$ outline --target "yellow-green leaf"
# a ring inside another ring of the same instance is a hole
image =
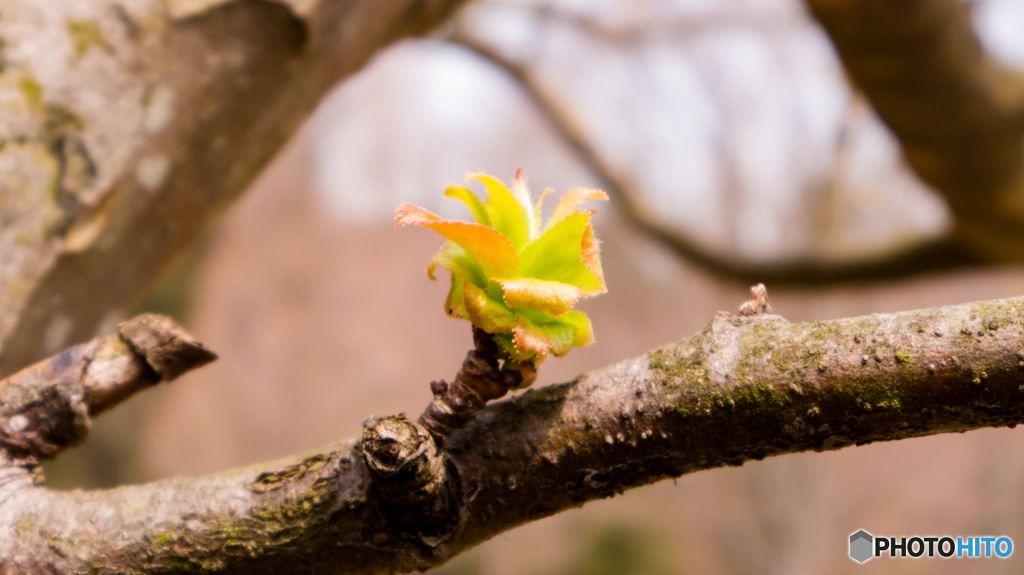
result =
[[[582,251],[585,231],[590,224],[590,214],[580,212],[566,217],[544,233],[540,238],[526,246],[520,253],[520,267],[522,276],[561,282],[579,287],[584,293],[591,294],[606,292],[603,279],[594,273],[584,261]]]
[[[549,229],[567,217],[577,212],[583,203],[590,200],[608,200],[607,194],[603,191],[595,189],[581,188],[576,188],[569,191],[560,199],[545,228]]]
[[[508,355],[512,360],[517,362],[530,361],[535,361],[538,365],[540,361],[532,351],[525,352],[520,352],[517,348],[513,340],[513,335],[509,334],[495,334],[495,339],[498,343],[502,351]]]
[[[584,230],[581,240],[581,258],[584,264],[587,268],[598,280],[598,285],[592,288],[584,289],[581,295],[585,297],[593,296],[607,291],[600,258],[600,254],[599,243],[594,234],[592,222],[588,222]]]
[[[445,303],[445,311],[449,316],[460,319],[468,319],[469,317],[464,304],[464,286],[466,281],[462,278],[453,274],[451,278],[451,287]]]
[[[516,324],[513,331],[514,335],[514,342],[517,350],[522,354],[533,354],[539,359],[543,359],[549,352],[550,342],[546,334],[539,329],[536,325],[524,316],[518,316]]]
[[[490,218],[483,204],[475,193],[465,187],[454,185],[449,185],[444,194],[447,197],[457,199],[465,203],[473,215],[477,223],[487,226],[491,226]]]
[[[573,338],[572,345],[576,347],[585,347],[593,344],[595,340],[591,323],[588,316],[582,312],[572,310],[557,318],[557,320],[571,326],[573,330]]]
[[[465,281],[462,286],[463,292],[463,303],[467,317],[474,325],[487,332],[493,334],[512,331],[516,324],[516,315],[503,303],[490,298],[485,291]]]
[[[570,310],[580,296],[582,289],[576,286],[555,281],[542,280],[534,278],[521,277],[512,279],[501,279],[495,280],[503,286],[505,303],[514,308],[530,308],[546,312],[555,316],[561,315]]]
[[[517,250],[521,249],[529,239],[529,212],[530,206],[523,206],[506,186],[503,182],[492,176],[481,174],[467,174],[467,181],[475,179],[483,183],[488,191],[488,198],[484,205],[490,220],[491,226],[505,236],[510,244]]]
[[[527,231],[527,237],[524,244],[538,237],[540,226],[540,214],[534,208],[526,182],[522,175],[522,169],[521,167],[516,171],[512,186],[511,193],[516,200],[523,209],[526,215]]]
[[[563,356],[573,347],[574,337],[574,329],[572,325],[565,322],[557,321],[542,323],[535,323],[525,316],[521,315],[517,317],[517,322],[514,332],[514,341],[518,350],[522,353],[532,352],[541,360],[550,353],[559,356]]]
[[[464,249],[476,262],[487,277],[517,277],[519,273],[518,257],[513,247],[505,237],[494,228],[475,223],[445,220],[426,210],[410,204],[403,204],[397,208],[396,226],[419,225],[432,229]]]
[[[591,324],[589,318],[582,312],[571,310],[559,316],[555,316],[533,309],[515,308],[517,316],[528,320],[535,331],[541,332],[552,341],[552,352],[556,355],[562,355],[572,347],[584,347],[595,343]],[[568,341],[569,348],[564,347]]]
[[[479,287],[486,286],[487,280],[484,273],[476,262],[464,249],[454,242],[448,241],[442,249],[431,261],[427,267],[427,273],[431,280],[436,280],[435,271],[437,266],[445,267],[454,275],[459,276]]]
[[[530,242],[536,239],[541,235],[540,222],[544,198],[555,191],[550,187],[544,189],[540,196],[537,200],[533,211],[534,215],[531,223],[530,238]]]

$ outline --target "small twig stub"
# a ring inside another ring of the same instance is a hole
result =
[[[753,316],[772,313],[772,309],[769,300],[766,288],[762,282],[750,288],[753,298],[742,304],[739,309],[739,315],[744,316]]]

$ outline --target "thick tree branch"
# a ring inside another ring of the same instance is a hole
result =
[[[627,178],[615,173],[560,107],[531,76],[526,69],[470,34],[457,30],[448,37],[449,41],[465,47],[491,62],[509,74],[522,88],[537,110],[598,181],[598,186],[614,196],[621,211],[629,222],[673,250],[687,260],[722,278],[745,284],[761,281],[777,287],[790,286],[819,286],[845,283],[883,281],[923,274],[985,265],[989,261],[977,253],[969,250],[957,238],[940,238],[922,243],[894,247],[889,253],[875,258],[845,262],[803,261],[769,264],[743,261],[707,250],[689,237],[665,224],[642,200]]]
[[[7,573],[87,571],[98,573],[181,570],[198,573],[360,573],[406,571],[431,567],[507,529],[634,487],[691,472],[792,452],[832,450],[851,445],[993,426],[1014,426],[1024,419],[1024,297],[834,321],[792,324],[775,315],[718,315],[701,333],[675,344],[544,389],[529,392],[485,408],[438,452],[421,426],[401,417],[370,421],[365,442],[345,442],[275,462],[201,478],[177,479],[99,492],[54,493],[36,485],[9,464],[0,471],[0,562]],[[404,509],[434,501],[426,528]],[[386,483],[402,480],[414,495],[404,497]],[[755,299],[754,311],[767,308]]]
[[[971,28],[968,3],[952,0],[807,0],[809,7],[828,33],[850,75],[901,142],[907,160],[917,173],[946,197],[956,217],[956,235],[986,259],[1016,262],[1024,260],[1024,97],[1024,75],[997,62],[982,49]]]
[[[248,185],[332,85],[359,69],[377,50],[401,36],[430,30],[461,2],[455,0],[165,0],[65,2],[5,1],[0,33],[2,42],[0,95],[6,103],[0,123],[0,367],[0,377],[68,345],[92,337],[99,326],[115,323],[127,314],[170,262]]]

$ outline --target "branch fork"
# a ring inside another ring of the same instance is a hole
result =
[[[525,363],[521,369],[509,369],[500,361],[498,344],[490,334],[474,326],[474,349],[470,351],[452,383],[434,381],[429,385],[434,398],[416,423],[411,421],[403,415],[383,418],[369,418],[365,421],[361,448],[379,494],[406,518],[406,527],[433,524],[431,531],[435,533],[429,541],[419,531],[414,538],[433,547],[447,539],[458,523],[459,506],[445,496],[459,484],[455,469],[448,473],[448,454],[444,449],[446,442],[453,432],[464,427],[480,413],[489,401],[500,398],[523,383],[524,379],[535,380],[537,372],[531,363]],[[740,306],[738,315],[728,316],[732,333],[737,325],[752,321],[782,320],[773,315],[764,283],[750,287],[753,298]],[[721,337],[714,328],[718,323],[712,322],[713,339]]]
[[[488,402],[502,397],[526,381],[535,379],[536,371],[532,363],[524,361],[519,369],[509,369],[500,361],[498,344],[490,334],[479,328],[473,328],[474,349],[470,351],[451,384],[443,380],[430,382],[433,399],[418,420],[414,423],[402,415],[382,418],[369,418],[364,424],[361,449],[380,496],[391,505],[393,513],[399,518],[398,530],[411,532],[404,535],[432,548],[444,542],[458,525],[463,508],[457,495],[459,484],[455,470],[449,470],[448,455],[444,447],[449,436],[475,418]]]

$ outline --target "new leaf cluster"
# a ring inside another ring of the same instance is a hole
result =
[[[593,211],[580,209],[587,200],[608,200],[604,191],[579,188],[571,190],[561,198],[547,222],[541,223],[542,200],[552,191],[548,188],[534,204],[518,170],[511,189],[498,179],[486,174],[468,174],[467,181],[477,180],[487,188],[487,199],[483,202],[471,189],[451,184],[444,195],[465,202],[476,222],[446,220],[418,206],[403,204],[397,208],[396,226],[420,225],[441,233],[448,241],[426,268],[432,280],[436,267],[441,266],[451,271],[451,286],[444,308],[450,316],[467,319],[475,326],[493,335],[510,362],[538,364],[549,355],[562,356],[575,346],[587,346],[594,342],[591,320],[583,313],[571,309],[579,298],[593,296],[607,291],[591,219]]]

